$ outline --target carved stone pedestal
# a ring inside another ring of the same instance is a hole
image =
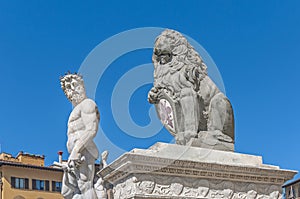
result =
[[[164,198],[216,198],[239,199],[277,199],[282,197],[282,184],[293,177],[297,173],[296,171],[284,170],[276,166],[262,164],[262,157],[250,155],[193,147],[162,143],[157,143],[147,150],[136,149],[124,154],[107,167],[99,172],[103,179],[113,184],[114,199],[140,199],[145,198],[149,199]]]

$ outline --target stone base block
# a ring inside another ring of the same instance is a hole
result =
[[[193,147],[162,143],[158,143],[148,149],[136,149],[124,154],[107,167],[99,172],[103,179],[113,184],[114,199],[145,198],[149,199],[160,198],[198,198],[207,199],[211,198],[242,199],[275,199],[282,198],[282,184],[291,179],[298,172],[289,170],[283,170],[276,166],[268,165],[262,163],[262,157],[223,151]]]

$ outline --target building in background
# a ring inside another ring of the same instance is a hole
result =
[[[49,167],[44,165],[44,156],[36,155],[20,152],[15,158],[11,154],[3,153],[0,154],[0,199],[61,199],[63,198],[60,193],[61,189],[61,182],[63,174],[62,169],[57,168],[53,167]]]
[[[283,188],[285,192],[285,198],[288,199],[300,199],[300,179],[299,179],[292,181],[284,185],[283,184]]]

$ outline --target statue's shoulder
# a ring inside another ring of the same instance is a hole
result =
[[[97,106],[95,102],[91,99],[87,98],[88,99],[84,99],[80,104],[81,107],[80,107],[82,111],[89,113],[90,112],[94,112]]]

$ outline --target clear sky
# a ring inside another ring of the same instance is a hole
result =
[[[300,148],[300,120],[299,116],[300,108],[300,70],[299,65],[300,45],[300,1],[292,0],[287,2],[274,0],[270,1],[204,1],[200,0],[190,1],[79,1],[8,1],[0,0],[0,59],[1,75],[0,82],[1,92],[0,137],[1,151],[15,155],[20,151],[46,155],[46,164],[50,164],[57,159],[57,150],[63,150],[66,159],[66,123],[72,107],[65,97],[59,83],[59,77],[67,71],[78,71],[92,50],[102,42],[123,31],[146,27],[169,28],[178,30],[196,41],[204,48],[214,61],[222,77],[226,90],[226,94],[232,103],[234,109],[236,129],[236,142],[235,147],[237,152],[263,156],[264,163],[276,165],[286,169],[300,170],[299,156]],[[165,129],[149,137],[140,132],[124,132],[114,119],[126,118],[126,109],[130,114],[133,121],[139,126],[144,126],[150,123],[149,112],[150,106],[146,100],[151,84],[141,84],[139,88],[133,92],[127,106],[123,106],[122,95],[114,96],[113,92],[122,76],[141,65],[151,63],[151,48],[144,48],[131,51],[119,56],[111,62],[101,76],[96,88],[95,99],[101,113],[101,130],[114,145],[127,151],[133,148],[147,148],[158,141],[171,142],[172,138]],[[94,66],[103,68],[102,61],[126,44],[117,42],[110,45],[106,53],[98,55],[98,64]],[[143,35],[133,37],[127,44],[143,42]],[[136,79],[145,80],[147,75],[152,76],[152,71],[144,75],[136,75]],[[105,144],[101,143],[101,139],[97,139],[97,144],[101,150]],[[122,94],[126,95],[126,88],[122,87]],[[113,115],[114,111],[119,115]]]

